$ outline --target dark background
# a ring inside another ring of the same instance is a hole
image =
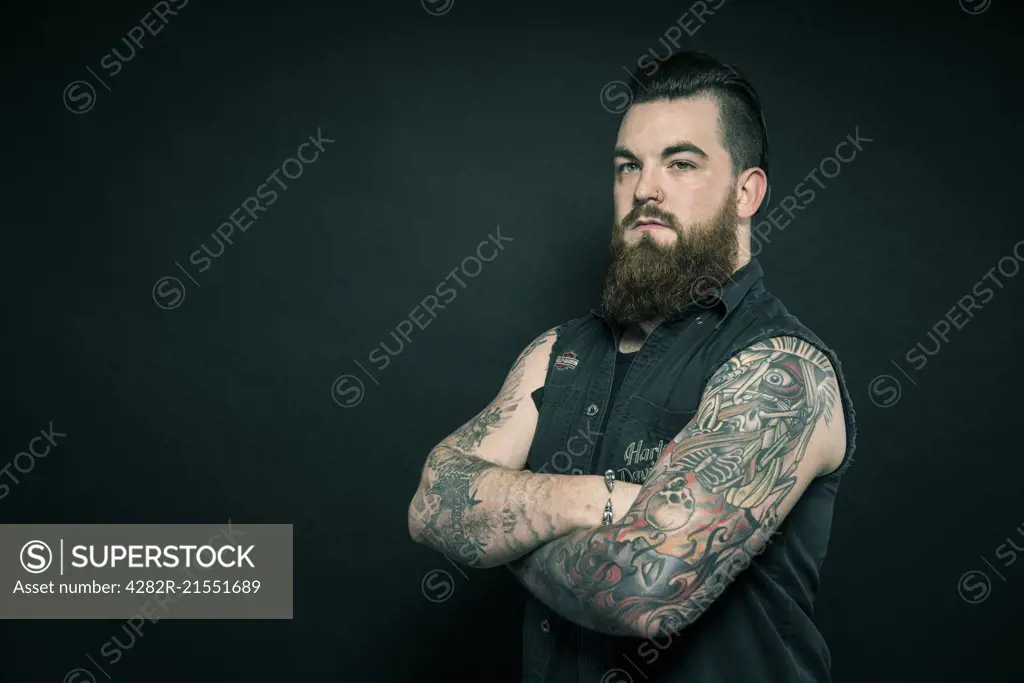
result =
[[[610,153],[620,117],[603,107],[599,94],[658,42],[691,3],[491,2],[260,3],[191,1],[112,78],[99,64],[154,3],[20,3],[2,12],[4,378],[1,465],[51,422],[66,438],[0,501],[3,523],[291,523],[295,525],[294,621],[158,621],[106,673],[115,681],[235,680],[240,681],[518,681],[522,591],[503,570],[460,571],[407,537],[406,510],[428,450],[492,398],[516,354],[539,332],[596,304],[612,213]],[[1020,186],[1019,4],[1008,0],[980,3],[769,3],[728,0],[682,43],[744,68],[762,95],[771,143],[774,206],[856,129],[871,140],[759,254],[769,288],[840,354],[857,409],[860,443],[839,498],[816,614],[832,649],[835,681],[1020,681],[1024,561],[1004,567],[995,550],[1009,538],[1024,543],[1020,400],[1024,275],[1000,278],[993,297],[917,371],[903,358],[950,309],[1024,237],[1017,221]],[[57,682],[122,633],[119,621],[5,621],[1,680]],[[187,261],[216,228],[319,128],[334,141],[204,273]],[[511,242],[381,371],[367,359],[401,321],[498,226]],[[70,81],[94,81],[88,67],[105,79],[89,112],[73,113],[61,99]],[[156,305],[153,284],[166,275],[180,277],[187,298],[171,311]],[[331,385],[346,373],[361,378],[366,391],[354,408]],[[975,573],[965,593],[960,578],[973,569],[989,574],[987,590]]]

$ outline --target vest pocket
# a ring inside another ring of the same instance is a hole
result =
[[[647,427],[652,437],[668,441],[677,436],[693,417],[696,412],[696,408],[686,411],[674,411],[663,408],[637,395],[630,398],[626,411],[626,417]]]
[[[639,484],[645,483],[657,461],[676,435],[683,429],[693,416],[694,411],[676,411],[664,409],[639,396],[632,396],[627,402],[621,427],[614,437],[614,445],[610,442],[607,461],[618,479]]]
[[[553,454],[566,450],[569,431],[576,418],[578,402],[582,392],[581,387],[561,384],[545,384],[531,393],[531,397],[538,409],[538,423],[527,461],[528,468],[534,472],[543,471],[552,474],[567,473],[564,462],[552,463]]]

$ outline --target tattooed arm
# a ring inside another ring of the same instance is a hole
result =
[[[493,567],[520,557],[546,542],[576,530],[598,525],[607,495],[602,477],[535,473],[523,470],[539,416],[529,394],[543,384],[556,333],[553,328],[536,339],[523,351],[511,369],[498,396],[484,410],[436,446],[426,459],[419,486],[407,511],[411,538],[447,555],[451,559],[474,567]],[[640,487],[632,484],[616,492],[625,510],[635,498]]]
[[[632,507],[619,523],[575,532],[549,543],[510,565],[521,582],[549,607],[582,626],[613,635],[647,637],[674,632],[694,622],[762,549],[812,480],[838,468],[845,451],[846,437],[838,386],[832,366],[823,353],[803,340],[782,336],[753,345],[725,363],[709,381],[696,415],[677,437],[665,447]]]

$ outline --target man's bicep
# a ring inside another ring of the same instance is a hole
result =
[[[679,487],[685,510],[693,517],[688,525],[705,529],[707,520],[694,524],[696,517],[725,510],[766,523],[786,515],[777,513],[790,510],[812,479],[836,469],[845,449],[845,432],[836,374],[825,354],[800,338],[785,337],[770,339],[750,347],[729,360],[712,377],[693,419],[663,452],[637,499],[637,503],[648,502],[654,496]]]
[[[815,477],[834,470],[845,449],[842,406],[835,372],[824,353],[802,340],[784,336],[756,344],[729,360],[710,380],[695,417],[662,453],[623,523],[625,533],[617,541],[630,540],[643,549],[635,558],[635,564],[649,567],[635,592],[642,596],[629,620],[645,635],[674,624],[679,627],[695,620],[765,546]]]
[[[497,396],[483,410],[441,442],[438,447],[446,447],[461,453],[465,453],[506,468],[518,470],[524,467],[537,425],[538,413],[530,394],[544,384],[551,350],[557,335],[556,328],[552,328],[534,339],[519,355],[508,374]]]

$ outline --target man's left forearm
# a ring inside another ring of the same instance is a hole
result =
[[[637,615],[621,609],[622,600],[629,601],[628,591],[637,588],[633,582],[623,582],[621,566],[631,566],[621,555],[632,555],[631,542],[617,553],[611,552],[619,525],[613,524],[595,529],[576,531],[549,542],[521,558],[506,565],[523,585],[538,599],[563,617],[583,627],[606,634],[620,636],[636,636],[642,634],[634,620]],[[636,594],[633,598],[642,599],[642,595]]]

